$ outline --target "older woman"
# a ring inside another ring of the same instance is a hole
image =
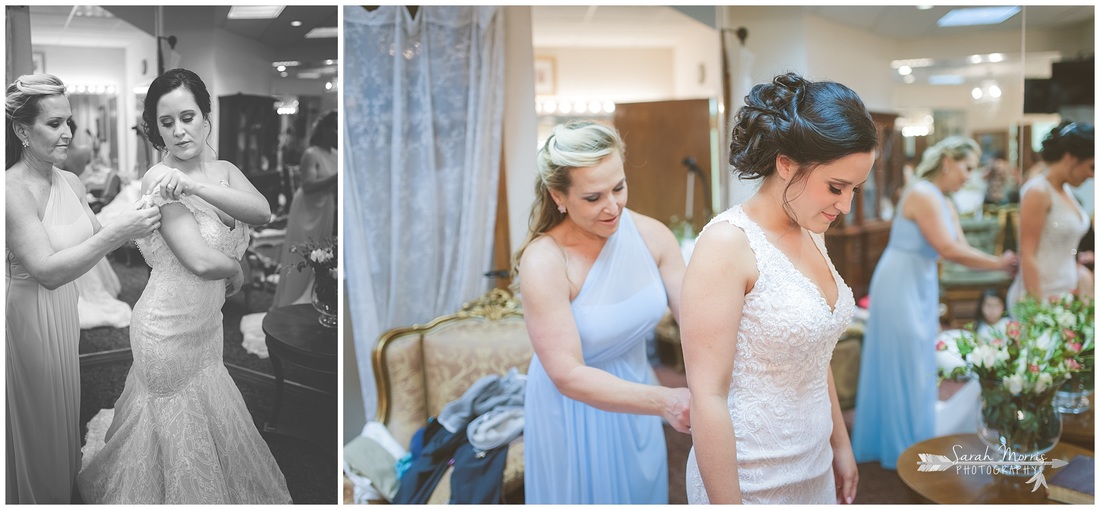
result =
[[[66,158],[71,135],[71,111],[63,83],[53,75],[23,75],[6,89],[6,292],[7,503],[68,503],[80,462],[79,416],[80,398],[78,354],[79,327],[76,287],[72,282],[95,265],[104,256],[130,239],[146,236],[159,226],[160,210],[134,205],[111,224],[101,227],[86,202],[84,186],[76,175],[57,168]]]
[[[966,137],[952,136],[941,141],[926,151],[915,173],[915,182],[907,188],[899,203],[897,216],[893,221],[888,245],[876,267],[869,287],[870,313],[864,336],[852,443],[856,462],[879,461],[885,469],[895,469],[898,455],[910,445],[933,436],[935,427],[935,404],[938,393],[938,378],[934,344],[939,331],[939,294],[937,261],[940,257],[979,270],[1013,270],[1017,258],[1010,250],[998,258],[970,246],[964,236],[953,202],[946,196],[961,188],[978,164],[980,146]]]
[[[1094,176],[1094,130],[1091,124],[1065,122],[1052,130],[1043,141],[1041,156],[1048,166],[1048,171],[1029,180],[1021,189],[1020,242],[1021,269],[1009,289],[1007,302],[1010,308],[1026,295],[1044,298],[1074,291],[1082,287],[1088,292],[1092,291],[1092,281],[1081,287],[1078,280],[1081,273],[1088,275],[1087,269],[1078,267],[1076,254],[1078,246],[1089,229],[1091,221],[1088,214],[1069,190]]]
[[[661,416],[682,433],[688,430],[688,390],[653,385],[644,342],[668,307],[679,316],[679,291],[685,263],[671,231],[660,222],[626,209],[627,187],[623,165],[624,145],[615,129],[596,123],[572,123],[557,126],[539,153],[536,200],[532,210],[530,235],[515,256],[527,327],[535,353],[528,371],[525,401],[525,502],[534,504],[641,503],[668,504],[667,459]]]

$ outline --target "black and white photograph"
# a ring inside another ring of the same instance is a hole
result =
[[[338,326],[339,15],[337,6],[93,6],[6,6],[6,310],[6,503],[20,504],[335,504],[338,496]]]
[[[343,383],[344,502],[358,504],[967,504],[1093,502],[1095,277],[1094,97],[1095,9],[1094,5],[862,5],[422,5],[344,6],[343,231],[349,256],[344,260]]]

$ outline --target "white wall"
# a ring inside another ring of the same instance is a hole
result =
[[[805,19],[806,39],[813,42],[806,47],[808,78],[815,80],[828,80],[844,84],[856,92],[870,111],[893,111],[895,107],[893,95],[894,91],[890,61],[896,59],[897,43],[864,31],[814,16],[810,16]],[[859,56],[853,56],[853,48],[860,48]]]
[[[503,116],[505,138],[503,161],[506,173],[507,201],[509,224],[510,252],[514,253],[527,236],[530,209],[534,199],[534,186],[537,175],[535,143],[537,132],[534,104],[534,82],[531,8],[526,6],[511,6],[503,8],[505,27],[505,110]]]
[[[556,60],[557,90],[555,96],[561,100],[610,100],[616,102],[636,102],[668,99],[675,96],[673,52],[670,48],[546,48],[540,47],[535,52],[539,57],[546,56],[552,57]]]

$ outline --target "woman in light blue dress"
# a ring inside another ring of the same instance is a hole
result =
[[[933,437],[938,386],[935,344],[939,329],[939,291],[937,262],[940,257],[979,270],[1011,270],[1016,265],[1016,255],[1009,251],[997,258],[970,246],[965,239],[954,205],[946,195],[960,189],[978,163],[980,146],[968,138],[953,136],[945,139],[926,151],[916,171],[916,180],[902,196],[892,227],[888,245],[876,267],[869,288],[870,314],[864,333],[853,433],[853,451],[857,462],[879,461],[884,469],[895,469],[898,456],[912,444]]]
[[[624,145],[614,129],[601,124],[582,122],[557,126],[539,154],[539,168],[530,234],[514,257],[527,327],[535,353],[528,370],[525,400],[525,497],[528,504],[668,504],[667,454],[661,421],[662,416],[679,432],[688,432],[688,389],[656,386],[646,355],[645,340],[668,308],[678,317],[679,290],[685,264],[672,232],[660,222],[625,209],[627,191],[623,163]]]

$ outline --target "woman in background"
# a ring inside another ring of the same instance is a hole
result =
[[[693,446],[686,464],[688,503],[740,504],[745,503],[852,503],[856,494],[858,477],[830,366],[833,349],[855,311],[852,292],[833,267],[825,248],[823,234],[838,217],[849,212],[853,198],[873,166],[878,140],[875,126],[859,95],[842,84],[824,81],[812,82],[790,72],[753,87],[733,121],[729,161],[741,179],[763,179],[759,191],[748,201],[716,216],[700,234],[683,282],[681,332],[691,404]]]
[[[623,164],[625,147],[616,130],[598,123],[579,122],[556,126],[537,156],[539,173],[529,235],[514,257],[527,328],[535,353],[527,373],[525,401],[525,497],[528,504],[668,504],[667,453],[660,417],[682,432],[688,431],[688,393],[686,389],[657,386],[646,353],[645,340],[668,308],[679,316],[679,290],[685,264],[672,232],[658,221],[626,209],[627,187]]]
[[[307,148],[302,156],[300,165],[302,181],[292,200],[279,261],[280,266],[285,268],[281,274],[271,309],[298,303],[308,303],[311,298],[311,291],[314,277],[312,271],[299,271],[289,266],[298,263],[300,256],[290,252],[294,244],[312,240],[317,241],[334,235],[336,220],[338,158],[337,147],[338,120],[336,111],[328,111],[316,122]]]
[[[80,394],[78,292],[75,281],[109,253],[131,239],[144,237],[160,226],[160,212],[155,208],[145,208],[142,201],[130,206],[108,225],[101,227],[87,203],[85,188],[76,175],[58,168],[65,161],[72,136],[72,114],[63,83],[51,74],[22,75],[6,90],[6,296],[6,503],[69,504],[80,463]]]
[[[210,132],[210,95],[201,79],[190,70],[172,69],[154,80],[147,91],[143,114],[145,132],[153,145],[168,155],[144,175],[142,182],[149,202],[159,207],[164,218],[162,229],[137,244],[152,270],[146,287],[134,308],[130,339],[134,359],[103,444],[90,437],[85,455],[91,459],[77,476],[84,502],[102,504],[205,503],[291,503],[283,476],[223,361],[223,320],[221,310],[227,297],[240,289],[243,279],[240,261],[249,240],[248,224],[265,224],[271,215],[267,201],[232,163],[217,160],[206,149]]]
[[[856,462],[879,461],[883,468],[894,470],[901,452],[913,444],[932,437],[935,431],[935,404],[938,393],[938,377],[936,359],[936,340],[939,333],[939,301],[938,261],[940,257],[974,269],[1011,271],[1015,266],[1017,256],[1009,250],[998,258],[970,246],[965,238],[953,202],[946,195],[959,191],[978,164],[981,149],[976,141],[952,135],[926,150],[915,174],[916,181],[904,192],[891,228],[889,242],[874,271],[869,288],[870,308],[863,341],[852,444]]]
[[[1040,155],[1048,169],[1045,173],[1034,176],[1021,189],[1019,238],[1020,242],[1020,269],[1009,289],[1007,301],[1010,309],[1027,295],[1042,299],[1079,290],[1092,294],[1091,272],[1078,264],[1077,250],[1091,223],[1089,216],[1074,196],[1070,188],[1080,186],[1085,180],[1094,176],[1094,137],[1092,124],[1063,122],[1044,138]],[[1087,285],[1078,285],[1082,275]]]

